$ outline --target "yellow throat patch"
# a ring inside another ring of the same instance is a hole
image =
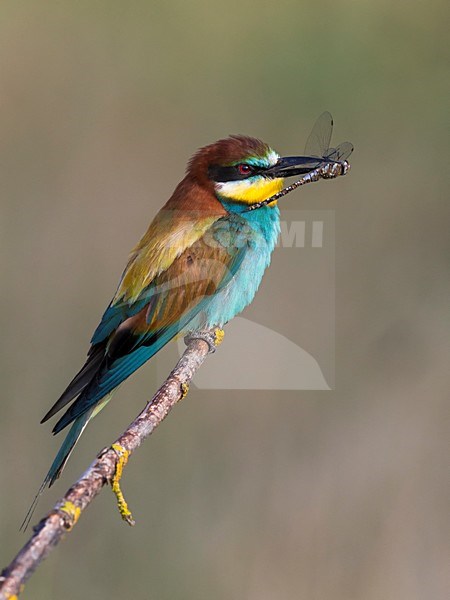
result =
[[[283,178],[267,179],[262,177],[252,181],[251,179],[225,182],[216,184],[216,191],[220,196],[247,204],[251,204],[263,201],[280,191],[283,187]]]

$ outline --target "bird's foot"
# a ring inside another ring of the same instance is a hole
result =
[[[224,338],[225,334],[224,330],[220,328],[216,328],[212,330],[200,330],[191,332],[185,336],[184,341],[188,345],[190,341],[196,339],[200,339],[204,341],[208,344],[209,349],[209,353],[214,353],[216,349],[222,342]]]
[[[127,464],[130,452],[118,444],[113,444],[111,447],[116,453],[118,457],[115,472],[112,478],[111,483],[112,490],[116,497],[118,509],[123,520],[127,522],[132,527],[135,523],[133,517],[120,487],[120,480],[122,476],[124,466]]]
[[[221,328],[217,328],[214,330],[215,340],[214,342],[216,347],[220,345],[223,341],[225,336],[225,331]]]

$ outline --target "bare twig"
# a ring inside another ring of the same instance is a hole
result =
[[[68,532],[73,528],[81,514],[100,492],[104,485],[114,480],[118,464],[122,464],[117,448],[123,450],[127,456],[135,451],[145,438],[149,436],[162,421],[179,400],[186,395],[188,385],[197,370],[205,360],[210,348],[205,340],[189,338],[186,350],[174,369],[151,401],[114,444],[100,453],[88,469],[56,504],[52,511],[35,526],[32,537],[19,552],[9,566],[4,569],[0,577],[0,600],[13,600],[23,591],[25,583],[39,565]]]

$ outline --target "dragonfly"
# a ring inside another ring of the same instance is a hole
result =
[[[250,205],[246,210],[251,211],[277,200],[302,185],[323,179],[330,179],[347,174],[350,169],[350,165],[346,160],[351,154],[354,148],[353,144],[347,141],[340,144],[336,147],[330,147],[333,128],[333,118],[329,112],[325,111],[319,117],[315,123],[305,145],[305,154],[297,173],[303,175],[300,179],[265,200]],[[295,157],[296,165],[300,164],[299,159]]]
[[[307,140],[305,147],[305,159],[309,158],[313,161],[318,158],[321,160],[332,162],[338,162],[345,161],[351,154],[354,148],[352,143],[346,142],[339,144],[336,148],[330,147],[333,128],[333,119],[331,114],[326,110],[318,118]]]

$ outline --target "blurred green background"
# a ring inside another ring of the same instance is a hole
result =
[[[449,68],[447,47],[448,2],[259,1],[73,2],[4,2],[0,4],[1,325],[0,486],[0,568],[7,564],[26,539],[17,529],[60,443],[39,421],[82,363],[91,334],[116,285],[128,253],[183,174],[186,161],[197,147],[238,131],[263,138],[284,155],[301,151],[314,119],[325,109],[335,115],[335,142],[349,139],[356,145],[349,177],[332,183],[320,183],[288,196],[281,209],[336,209],[336,291],[335,390],[328,392],[272,392],[200,391],[195,389],[132,459],[122,483],[138,525],[130,530],[119,520],[112,494],[105,489],[71,534],[29,581],[23,597],[38,600],[92,598],[224,599],[397,600],[443,598],[448,552],[448,488],[444,488],[444,415],[449,392],[449,290],[448,114]],[[303,329],[314,326],[321,345],[321,323],[315,319],[317,296],[298,304],[296,290],[314,288],[315,270],[300,269],[293,252],[286,268],[278,269],[280,249],[247,316],[301,343]],[[36,515],[36,521],[87,466],[97,451],[115,439],[161,383],[150,364],[123,386],[108,409],[88,429],[59,483],[44,495]]]

